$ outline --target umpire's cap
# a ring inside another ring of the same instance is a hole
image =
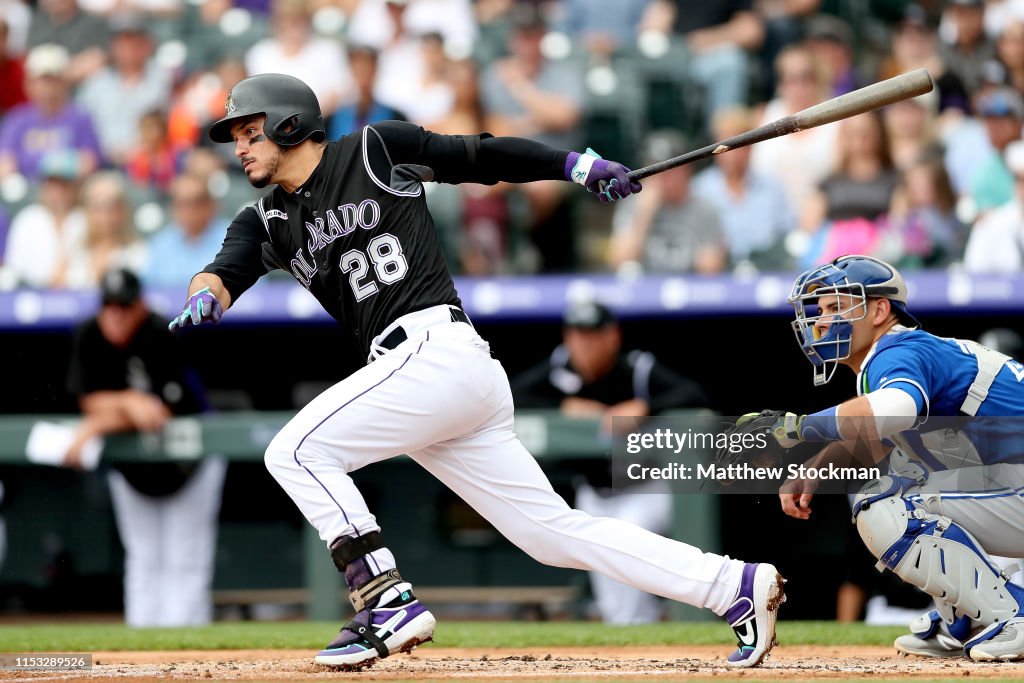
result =
[[[208,133],[212,141],[220,143],[233,142],[231,128],[237,120],[260,114],[265,115],[264,134],[273,142],[282,146],[294,146],[313,136],[322,141],[326,136],[323,118],[316,95],[306,83],[294,77],[282,74],[269,73],[252,76],[241,81],[232,88],[226,100],[227,115],[213,124]]]

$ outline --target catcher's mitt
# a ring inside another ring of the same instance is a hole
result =
[[[781,445],[773,433],[787,414],[786,411],[764,410],[759,413],[751,413],[744,415],[725,427],[719,440],[720,446],[716,449],[714,462],[719,470],[732,465],[745,463],[758,468],[777,466],[784,461],[789,450]],[[732,481],[719,480],[723,483],[732,483]]]

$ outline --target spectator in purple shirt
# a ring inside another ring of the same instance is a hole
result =
[[[0,266],[2,266],[4,262],[4,257],[6,249],[7,237],[9,230],[11,221],[11,217],[4,207],[0,205]]]
[[[69,55],[63,47],[53,44],[45,44],[32,48],[26,60],[26,89],[30,101],[12,109],[0,126],[0,179],[16,172],[33,180],[38,178],[40,160],[49,152],[72,150],[78,153],[80,178],[97,168],[100,158],[99,146],[90,117],[70,101],[70,83],[66,80],[65,72],[69,63]]]

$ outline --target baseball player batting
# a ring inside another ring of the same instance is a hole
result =
[[[642,190],[627,179],[628,168],[594,154],[555,149],[526,139],[488,135],[443,136],[403,122],[378,123],[328,143],[317,99],[305,83],[288,75],[262,74],[240,81],[227,97],[227,115],[210,128],[213,141],[232,144],[252,186],[276,188],[236,216],[214,261],[192,279],[187,302],[171,329],[214,322],[270,268],[284,268],[309,290],[367,354],[367,365],[313,399],[273,439],[264,456],[268,469],[319,533],[347,583],[356,615],[313,661],[338,668],[360,668],[397,651],[407,651],[432,637],[436,621],[401,574],[349,472],[404,453],[452,489],[516,545],[545,564],[600,572],[618,581],[723,615],[739,637],[739,648],[727,658],[731,666],[758,665],[773,645],[777,608],[783,599],[783,579],[771,564],[749,564],[701,550],[611,518],[595,518],[567,506],[513,432],[513,403],[506,374],[461,307],[424,199],[424,181],[485,183],[572,179],[608,202]]]
[[[856,372],[856,397],[806,417],[775,410],[772,434],[787,449],[802,441],[819,442],[824,449],[806,464],[812,468],[847,459],[852,440],[868,445],[876,462],[888,457],[889,475],[866,485],[854,498],[853,516],[860,535],[882,567],[934,597],[937,609],[912,624],[912,633],[898,638],[895,645],[902,653],[926,656],[966,655],[979,662],[1024,659],[1024,587],[1012,582],[993,559],[993,554],[1019,558],[1024,544],[1024,449],[1020,420],[1024,415],[1024,364],[971,340],[940,338],[923,330],[907,304],[907,289],[901,274],[888,263],[866,256],[850,255],[805,272],[796,279],[789,300],[795,310],[794,331],[803,352],[812,363],[815,385],[827,384],[840,364]],[[797,480],[779,494],[783,511],[798,519],[808,519],[816,481]]]

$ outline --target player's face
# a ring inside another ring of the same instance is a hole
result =
[[[862,350],[869,346],[873,342],[872,328],[872,320],[877,300],[867,299],[848,294],[831,294],[820,298],[818,303],[819,309],[819,319],[815,325],[817,338],[821,338],[828,334],[830,325],[841,320],[850,321],[852,325],[850,357],[854,357]]]
[[[243,170],[252,186],[262,188],[274,182],[284,153],[281,147],[270,141],[264,134],[265,116],[256,116],[242,120],[232,127],[232,136],[235,141],[235,154],[243,164]]]
[[[127,347],[145,319],[147,310],[141,299],[131,304],[124,306],[112,304],[103,305],[97,317],[97,323],[102,334],[110,344],[118,348]]]
[[[862,300],[858,297],[846,294],[829,294],[818,299],[818,314],[819,318],[815,325],[819,338],[826,335],[831,324],[841,319],[850,320],[863,315]]]
[[[596,330],[569,327],[565,328],[563,338],[573,368],[586,382],[593,382],[607,373],[613,364],[620,348],[621,338],[618,328],[613,325],[608,325]]]

